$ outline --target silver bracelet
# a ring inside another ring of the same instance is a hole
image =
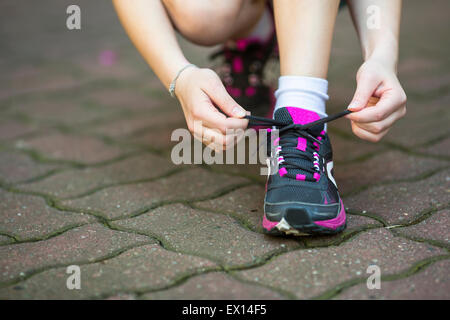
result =
[[[169,88],[169,92],[171,96],[175,98],[175,90],[176,82],[181,73],[186,69],[190,67],[197,67],[196,65],[192,64],[187,64],[187,65],[180,69],[176,75],[175,77],[170,84]]]

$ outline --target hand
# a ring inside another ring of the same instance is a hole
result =
[[[392,125],[406,114],[406,95],[399,81],[393,68],[385,67],[386,64],[379,61],[369,59],[359,69],[357,75],[357,88],[352,101],[347,109],[354,111],[346,117],[351,120],[352,130],[354,134],[362,139],[374,142],[378,142],[389,130]]]
[[[181,104],[186,119],[187,125],[192,134],[206,145],[211,148],[217,151],[223,150],[233,145],[238,138],[237,134],[227,134],[227,129],[245,129],[248,124],[248,120],[242,118],[246,115],[246,111],[231,98],[216,73],[209,69],[189,68],[182,72],[180,76],[177,80],[175,93]],[[226,115],[222,114],[217,108],[220,108]]]

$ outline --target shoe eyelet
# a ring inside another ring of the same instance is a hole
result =
[[[248,77],[248,81],[251,86],[255,86],[259,85],[260,81],[259,77],[258,76],[254,74],[250,74]]]

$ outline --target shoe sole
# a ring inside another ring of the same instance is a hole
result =
[[[346,216],[343,204],[341,199],[340,204],[340,213],[334,218],[326,220],[314,220],[305,210],[300,207],[286,209],[278,215],[282,218],[278,221],[272,221],[267,218],[266,214],[264,214],[263,221],[263,232],[270,235],[279,236],[287,235],[300,236],[323,235],[333,235],[342,232],[346,227]]]

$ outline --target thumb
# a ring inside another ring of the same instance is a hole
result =
[[[378,83],[366,77],[361,77],[357,83],[357,87],[355,93],[351,102],[348,107],[349,110],[354,111],[359,111],[366,107],[369,101],[376,89],[378,85]]]
[[[229,94],[226,90],[222,83],[215,85],[213,90],[209,90],[209,95],[212,101],[227,115],[231,117],[239,118],[243,118],[247,114],[245,109],[240,106]]]

